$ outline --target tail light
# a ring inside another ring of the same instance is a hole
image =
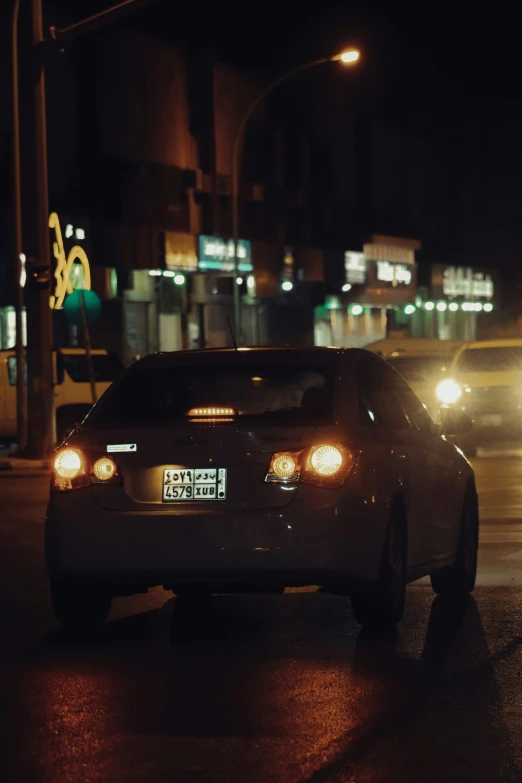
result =
[[[59,450],[55,457],[52,476],[52,487],[59,491],[65,491],[77,489],[94,484],[121,484],[122,480],[117,465],[112,458],[105,456],[98,456],[84,453],[79,449],[68,447]]]
[[[320,444],[310,448],[302,477],[302,482],[314,485],[335,488],[343,486],[356,467],[358,456],[358,451],[350,447],[340,444]]]
[[[307,450],[279,452],[272,455],[268,472],[265,478],[266,483],[289,484],[304,483],[331,488],[341,487],[352,473],[357,463],[358,451],[350,447],[340,444],[330,444],[326,443],[315,445]]]
[[[59,491],[71,490],[81,488],[89,485],[89,477],[86,469],[85,458],[82,452],[78,449],[67,447],[58,451],[55,457],[53,468],[52,481],[53,488]]]
[[[112,458],[104,456],[97,459],[92,465],[92,471],[90,476],[93,483],[100,483],[104,484],[109,483],[115,483],[115,480],[119,477],[117,465]]]
[[[297,451],[280,452],[273,454],[268,471],[264,481],[268,483],[285,484],[290,484],[297,483],[300,477],[303,453],[305,453],[301,450]]]

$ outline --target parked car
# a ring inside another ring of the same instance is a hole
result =
[[[478,446],[493,441],[512,440],[522,438],[522,339],[505,339],[501,340],[482,341],[466,344],[458,351],[447,373],[448,377],[437,386],[437,395],[440,403],[457,408],[467,413],[473,418],[474,426],[470,432],[458,440],[459,444],[468,456],[475,456]]]
[[[92,396],[85,348],[62,348],[53,352],[54,396],[56,415],[56,428],[58,440],[67,433],[73,425],[85,417],[92,406]],[[16,356],[14,350],[0,351],[0,438],[7,440],[16,438],[17,420],[16,397],[16,383],[17,373]],[[123,371],[123,365],[117,357],[101,349],[92,349],[92,361],[96,384],[97,397],[101,396],[109,386]]]
[[[287,586],[320,585],[333,592],[350,594],[356,619],[363,625],[380,626],[396,623],[402,617],[407,583],[429,574],[435,592],[453,597],[474,589],[478,535],[478,504],[472,467],[436,426],[415,394],[397,372],[378,356],[360,349],[239,348],[152,355],[134,363],[93,408],[82,425],[56,453],[45,528],[46,558],[55,614],[62,624],[75,627],[104,622],[114,596],[127,595],[159,585],[187,597],[216,592],[281,591]],[[457,411],[446,412],[446,433],[459,433],[471,425],[468,416]]]

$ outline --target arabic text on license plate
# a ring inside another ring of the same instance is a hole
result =
[[[213,468],[173,468],[164,470],[163,491],[163,502],[200,502],[226,499],[227,483],[227,469]]]
[[[502,415],[498,414],[492,414],[488,415],[483,415],[481,418],[481,422],[482,426],[487,427],[498,427],[502,425]]]

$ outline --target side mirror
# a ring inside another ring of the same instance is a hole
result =
[[[468,414],[463,411],[453,408],[446,407],[441,409],[440,412],[441,426],[443,434],[447,436],[453,436],[464,435],[470,432],[473,426],[473,420]]]

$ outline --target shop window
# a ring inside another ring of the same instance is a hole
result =
[[[7,360],[8,373],[9,383],[10,386],[16,386],[17,380],[17,369],[16,356],[10,356]],[[27,364],[26,366],[25,381],[27,386]]]

